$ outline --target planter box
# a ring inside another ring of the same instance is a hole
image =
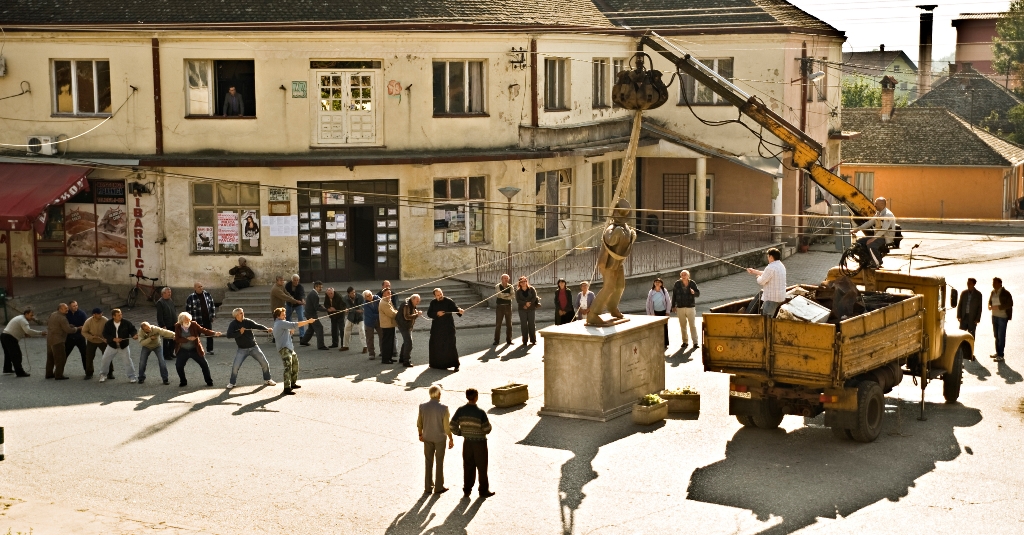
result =
[[[641,425],[650,425],[667,418],[669,406],[667,400],[652,406],[643,406],[639,404],[634,405],[632,412],[632,418],[634,423]]]
[[[515,384],[492,389],[492,406],[500,408],[509,407],[520,404],[525,403],[529,398],[527,385],[523,384]]]
[[[700,413],[700,394],[670,394],[662,391],[659,396],[668,402],[668,412],[677,413]]]

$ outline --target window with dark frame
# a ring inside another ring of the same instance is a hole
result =
[[[606,219],[608,205],[606,195],[606,187],[608,183],[608,169],[611,162],[596,162],[592,164],[592,222],[596,224],[601,223]]]
[[[434,209],[434,246],[469,245],[485,243],[485,234],[484,201],[486,197],[486,180],[484,176],[471,177],[439,178],[434,179],[433,189]]]
[[[261,254],[260,192],[258,183],[242,182],[194,182],[191,187],[192,191],[193,233],[189,238],[192,243],[191,250],[197,254]]]
[[[545,109],[552,111],[562,111],[567,110],[568,77],[567,73],[568,65],[568,60],[563,58],[546,58],[545,63]]]
[[[608,76],[608,60],[603,58],[595,58],[593,61],[593,84],[592,107],[597,108],[603,108],[608,107],[608,95],[609,91]]]
[[[185,62],[186,92],[186,117],[192,117],[256,117],[256,112],[254,60],[225,60],[189,59]],[[230,87],[234,87],[237,97],[229,96]],[[229,99],[233,102],[226,106]]]
[[[485,114],[485,76],[484,65],[483,61],[433,61],[433,112],[435,116]]]
[[[687,101],[691,105],[731,105],[728,101],[716,94],[709,88],[699,83],[691,76],[683,74],[679,77],[681,81],[679,93],[678,105],[686,105]],[[734,62],[733,58],[718,58],[716,59],[703,59],[699,60],[703,65],[714,71],[731,82],[733,78]]]
[[[53,60],[51,64],[52,88],[52,107],[54,115],[110,115],[112,110],[111,99],[110,65],[109,60]]]

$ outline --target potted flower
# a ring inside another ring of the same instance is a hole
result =
[[[674,413],[700,413],[700,394],[695,388],[688,386],[671,390],[664,390],[659,395],[668,402],[668,411]]]
[[[632,417],[634,423],[642,425],[650,425],[663,420],[668,416],[668,403],[656,394],[650,394],[641,398],[637,404],[633,406]]]
[[[492,406],[500,408],[509,407],[520,404],[525,403],[529,398],[527,385],[510,382],[509,384],[492,389]]]

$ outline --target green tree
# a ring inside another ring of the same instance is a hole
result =
[[[1024,104],[1018,105],[1010,109],[1007,115],[1007,120],[1013,128],[1013,132],[1005,136],[1009,141],[1020,144],[1024,143]]]
[[[876,107],[881,107],[881,88],[879,83],[859,78],[854,81],[847,80],[842,83],[842,107],[847,108]],[[908,96],[904,96],[896,97],[894,103],[896,108],[908,106]]]
[[[1012,0],[1008,11],[1001,16],[996,25],[997,36],[993,38],[992,48],[994,57],[993,66],[998,73],[1005,75],[1015,74],[1019,76],[1024,70],[1024,0]]]

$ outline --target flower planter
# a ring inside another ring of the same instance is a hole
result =
[[[492,406],[500,408],[509,407],[524,403],[529,399],[528,390],[528,386],[524,384],[513,384],[492,389]]]
[[[700,413],[700,393],[690,394],[672,394],[667,391],[663,391],[658,395],[668,402],[668,412],[675,413]]]
[[[632,413],[632,418],[634,423],[641,425],[650,425],[667,418],[669,406],[667,401],[663,401],[655,405],[645,406],[638,404],[633,406]]]

